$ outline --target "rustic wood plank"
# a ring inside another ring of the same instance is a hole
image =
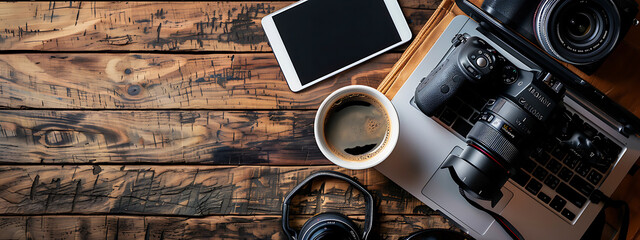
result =
[[[378,172],[374,169],[354,171],[333,166],[311,167],[287,167],[243,166],[231,167],[185,166],[68,165],[56,166],[1,166],[0,172],[0,214],[40,215],[46,214],[119,214],[182,216],[280,214],[282,200],[291,189],[310,174],[320,170],[336,170],[347,174],[356,178],[370,190],[374,196],[376,209],[379,214],[432,214],[432,210]],[[293,199],[292,214],[316,214],[321,212],[336,211],[351,215],[364,214],[364,200],[361,193],[345,182],[330,179],[326,181],[316,181],[301,190],[299,195]]]
[[[168,109],[172,108],[193,109],[316,109],[323,99],[334,90],[347,85],[358,84],[376,87],[401,55],[396,53],[384,54],[298,93],[291,92],[272,53],[259,53],[257,54],[206,54],[200,55],[156,54],[18,54],[0,55],[0,106],[12,108],[37,108],[132,109]]]
[[[44,239],[48,238],[63,239],[205,239],[286,239],[281,227],[281,215],[237,216],[215,216],[203,218],[165,217],[136,217],[103,215],[105,216],[46,216],[0,217],[0,226],[3,230],[0,234],[0,239]],[[438,215],[384,215],[378,216],[374,222],[377,231],[370,235],[376,239],[397,239],[419,230],[436,228],[459,230],[442,217]],[[291,219],[292,226],[297,230],[310,216],[296,216]],[[358,224],[362,227],[363,220],[362,216],[351,217]]]
[[[240,164],[265,165],[309,165],[330,164],[318,149],[314,139],[313,126],[316,111],[132,111],[55,111],[33,110],[0,110],[0,163],[147,163],[178,164],[182,163],[235,165]]]
[[[252,51],[271,51],[261,25],[261,18],[274,11],[294,3],[290,1],[278,2],[86,2],[52,2],[21,2],[0,4],[0,34],[0,50],[76,51],[102,51],[106,50],[129,51]],[[421,1],[417,0],[401,0],[401,5],[413,32],[417,33],[440,1],[436,0]]]

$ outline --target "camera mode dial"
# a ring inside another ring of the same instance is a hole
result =
[[[500,75],[501,78],[503,83],[506,84],[513,84],[518,78],[518,71],[513,65],[507,64],[502,67]]]
[[[498,63],[497,51],[489,46],[485,41],[477,37],[469,37],[464,45],[460,46],[460,51],[458,54],[458,66],[467,76],[470,81],[485,81],[491,73],[496,67],[497,61]]]

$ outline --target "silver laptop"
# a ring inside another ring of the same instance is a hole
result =
[[[445,104],[434,118],[427,117],[413,103],[414,92],[421,79],[429,74],[434,67],[453,50],[451,41],[456,34],[467,34],[482,38],[519,68],[526,70],[541,69],[519,54],[494,38],[486,36],[477,30],[478,24],[466,16],[456,16],[413,73],[392,100],[400,118],[400,136],[396,148],[389,158],[375,168],[427,205],[455,222],[462,229],[476,239],[510,239],[509,235],[487,214],[473,207],[460,195],[458,186],[452,179],[448,169],[439,169],[448,155],[460,153],[466,145],[464,140],[484,104],[483,100],[470,89],[464,89]],[[515,226],[526,239],[580,239],[604,205],[590,202],[588,194],[596,189],[608,196],[612,194],[640,155],[640,141],[636,136],[627,137],[617,131],[616,126],[621,125],[603,111],[578,96],[569,88],[563,100],[568,114],[577,119],[579,124],[596,132],[598,137],[605,140],[617,155],[617,159],[607,166],[593,167],[574,157],[552,139],[539,143],[537,154],[521,160],[522,166],[516,175],[508,181],[502,189],[503,196],[493,209],[488,201],[477,201],[482,206],[503,216]]]

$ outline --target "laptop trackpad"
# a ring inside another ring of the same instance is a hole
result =
[[[447,169],[439,169],[433,176],[422,190],[422,194],[438,205],[441,209],[438,210],[446,213],[448,217],[455,218],[459,221],[464,223],[478,233],[484,235],[494,221],[491,216],[473,207],[460,195],[458,185],[453,181],[449,172]],[[512,192],[503,187],[501,190],[503,194],[502,198],[498,203],[495,208],[490,208],[490,201],[476,201],[484,207],[489,209],[494,212],[499,213],[502,211],[513,196]]]

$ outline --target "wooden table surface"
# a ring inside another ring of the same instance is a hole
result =
[[[315,144],[312,126],[316,108],[327,95],[338,88],[353,84],[377,86],[400,56],[403,48],[392,51],[299,93],[290,92],[259,23],[262,17],[294,2],[290,1],[209,1],[205,2],[32,2],[0,3],[0,166],[0,238],[152,238],[285,239],[280,226],[281,202],[289,190],[311,173],[320,170],[336,170],[355,176],[375,195],[377,235],[384,239],[394,239],[424,228],[453,228],[451,224],[374,170],[350,171],[338,168],[325,159]],[[363,219],[364,208],[362,195],[343,182],[329,181],[308,186],[295,201],[293,222],[297,227],[313,214],[334,210]],[[429,18],[439,0],[400,0],[403,10],[415,34]]]
[[[289,190],[311,173],[320,170],[337,170],[355,177],[373,191],[376,207],[375,234],[382,239],[394,239],[424,228],[457,228],[374,170],[351,171],[335,167],[319,152],[313,137],[313,119],[318,105],[332,91],[351,84],[377,86],[402,54],[401,47],[329,79],[300,93],[293,93],[288,88],[260,25],[261,17],[294,2],[290,1],[210,1],[206,2],[34,2],[0,3],[0,239],[49,238],[146,238],[285,239],[280,226],[281,202]],[[344,183],[329,180],[306,187],[295,200],[293,224],[298,227],[313,214],[328,211],[340,211],[362,221],[364,208],[362,195]],[[398,0],[415,36],[437,7],[439,0]],[[630,190],[640,188],[632,181],[626,180]],[[637,199],[632,193],[628,198]]]

